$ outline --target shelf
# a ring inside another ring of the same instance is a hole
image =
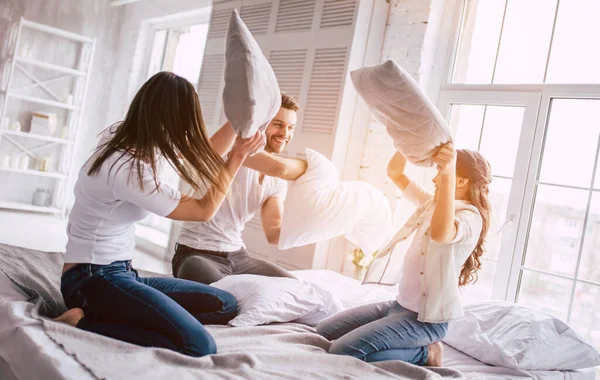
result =
[[[77,41],[81,42],[90,43],[94,41],[93,39],[74,33],[52,27],[46,25],[23,19],[21,19],[21,25],[26,27],[44,32],[68,39]]]
[[[73,143],[71,140],[66,139],[40,135],[38,134],[34,134],[26,132],[20,132],[8,130],[0,130],[0,134],[5,134],[7,135],[21,137],[57,143],[69,145]]]
[[[0,167],[0,171],[10,172],[36,176],[53,178],[60,179],[66,179],[67,176],[63,174],[54,172],[45,172],[36,170],[26,169],[19,169],[3,167]]]
[[[21,57],[16,57],[15,60],[20,63],[26,64],[51,70],[67,74],[79,76],[85,76],[86,74],[85,72],[78,70],[66,67],[45,62],[27,58]]]
[[[0,201],[0,208],[19,210],[39,212],[45,213],[56,214],[63,212],[59,208],[51,207],[46,207],[36,206],[29,204],[17,202],[12,202]]]
[[[7,96],[10,98],[18,99],[33,102],[35,103],[48,105],[61,108],[73,110],[79,110],[79,107],[77,106],[65,103],[54,101],[23,95],[15,94],[8,92]]]

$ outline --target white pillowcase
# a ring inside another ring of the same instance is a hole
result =
[[[351,72],[351,79],[358,93],[368,105],[377,119],[387,127],[388,134],[393,138],[396,149],[414,164],[424,166],[434,166],[432,158],[440,145],[451,141],[451,134],[446,122],[438,110],[423,92],[411,75],[390,59],[386,62],[375,66],[365,67]]]
[[[529,370],[572,370],[592,367],[600,365],[600,353],[584,341],[563,321],[532,309],[505,302],[486,302],[469,305],[464,308],[466,314],[463,318],[449,323],[449,330],[443,342],[481,361],[492,365],[510,368]]]
[[[293,278],[279,278],[245,274],[228,276],[210,285],[231,293],[238,300],[238,315],[230,321],[229,325],[237,327],[262,325],[277,322],[295,322],[315,326],[323,319],[342,310],[340,302],[334,299],[333,295],[323,288]]]
[[[277,80],[269,63],[263,54],[261,49],[235,9],[231,16],[228,28],[226,40],[225,65],[223,99],[224,112],[227,119],[231,124],[236,133],[243,138],[253,137],[259,129],[264,129],[278,112],[281,106],[281,95]]]
[[[280,238],[278,247],[282,250],[311,244],[344,235],[347,239],[369,254],[374,252],[386,243],[392,233],[392,216],[389,202],[379,190],[367,183],[356,181],[340,182],[338,172],[334,165],[322,155],[310,149],[306,149],[308,167],[306,173],[291,184],[285,202]]]

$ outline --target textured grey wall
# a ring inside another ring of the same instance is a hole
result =
[[[120,33],[125,11],[124,7],[110,7],[108,0],[0,0],[0,72],[3,72],[7,57],[12,54],[13,45],[18,22],[21,17],[40,23],[63,29],[97,39],[95,56],[86,105],[79,131],[79,143],[76,147],[73,162],[73,180],[78,170],[96,144],[96,135],[109,124],[107,112],[110,102],[113,81],[116,69]],[[62,54],[61,49],[49,43],[50,46],[34,47],[45,50],[43,55],[52,60],[52,56]],[[72,182],[66,202],[72,203]]]

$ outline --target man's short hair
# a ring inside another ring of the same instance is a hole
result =
[[[299,105],[295,99],[289,95],[283,92],[281,92],[282,102],[280,106],[289,110],[296,111],[296,112],[300,110],[300,106]]]

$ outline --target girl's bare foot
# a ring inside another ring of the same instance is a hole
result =
[[[436,342],[428,346],[428,356],[427,361],[425,365],[432,367],[441,367],[443,362],[443,346],[441,342]]]
[[[72,308],[67,311],[57,318],[54,319],[54,321],[64,323],[72,326],[75,327],[78,323],[84,316],[84,312],[83,309],[79,308]]]

